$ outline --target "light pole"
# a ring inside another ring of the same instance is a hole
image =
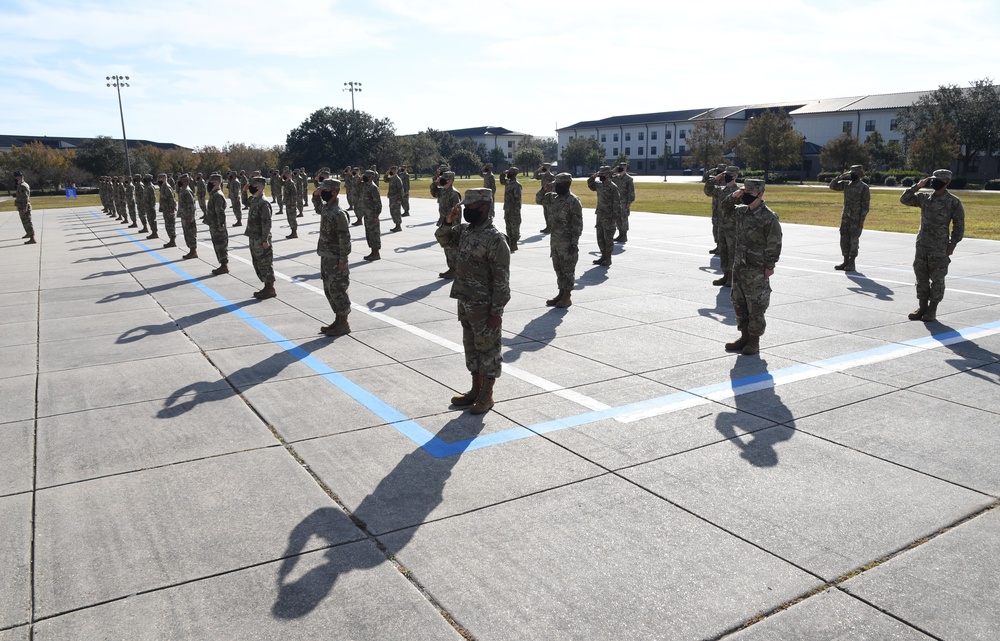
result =
[[[127,175],[132,175],[128,150],[128,145],[126,136],[120,90],[121,87],[129,87],[130,85],[125,81],[129,80],[129,76],[114,75],[106,78],[108,87],[115,87],[117,92],[120,111],[126,162]]]
[[[362,91],[362,82],[349,81],[344,83],[344,89],[341,91],[348,91],[351,93],[352,109],[352,113],[355,109],[354,100],[354,93]]]

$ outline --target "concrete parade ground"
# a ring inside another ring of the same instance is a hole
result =
[[[384,209],[382,261],[367,264],[363,227],[352,227],[350,335],[331,339],[317,331],[334,320],[319,279],[318,217],[309,206],[294,240],[276,210],[273,229],[278,298],[261,301],[242,228],[230,230],[230,275],[211,276],[215,258],[205,226],[199,224],[200,260],[180,260],[186,248],[162,249],[165,238],[149,241],[92,208],[34,211],[38,245],[23,246],[17,213],[0,213],[0,641],[55,640],[601,640],[996,640],[1000,626],[1000,242],[966,238],[955,252],[937,323],[910,322],[905,315],[915,308],[912,235],[865,231],[856,274],[832,269],[840,261],[837,229],[787,224],[759,356],[727,355],[722,344],[738,337],[728,289],[718,289],[709,218],[632,213],[628,244],[618,245],[610,268],[597,267],[593,210],[587,210],[572,308],[545,307],[557,290],[539,206],[525,205],[521,249],[511,257],[511,298],[503,317],[504,363],[493,411],[478,417],[449,406],[449,397],[470,387],[449,282],[437,278],[446,261],[434,239],[436,202],[414,198],[402,232],[393,235]]]

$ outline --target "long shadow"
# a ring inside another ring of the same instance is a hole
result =
[[[581,274],[575,283],[574,290],[581,290],[590,287],[596,286],[608,280],[608,268],[601,266],[592,266]]]
[[[148,337],[168,334],[230,313],[230,309],[222,307],[213,307],[206,310],[160,324],[145,325],[133,328],[121,334],[116,340],[116,344],[126,344],[136,342]],[[236,303],[235,305],[241,308],[251,306],[263,301],[255,300]]]
[[[408,228],[413,228],[424,227],[434,225],[436,226],[436,219],[428,222],[423,223],[419,223],[409,224],[405,226]]]
[[[700,316],[713,319],[726,325],[735,326],[736,322],[735,314],[731,300],[731,289],[727,287],[720,287],[716,295],[716,304],[714,308],[700,308],[698,312]]]
[[[994,352],[982,347],[971,341],[965,341],[945,346],[959,358],[945,360],[946,362],[957,370],[985,381],[1000,385],[1000,355]],[[942,334],[957,333],[955,329],[939,321],[936,321],[929,326],[934,330],[934,335],[938,336]],[[997,373],[991,374],[983,369],[981,362],[993,365],[993,370]],[[940,329],[944,330],[944,332],[937,331]]]
[[[83,258],[72,261],[76,264],[101,261],[106,260],[115,260],[121,258],[133,256],[148,253],[142,249],[137,251],[123,253],[111,254],[104,256]]]
[[[734,399],[737,412],[720,412],[716,418],[715,427],[726,439],[740,450],[740,456],[755,467],[775,467],[779,461],[776,445],[794,436],[794,419],[791,412],[776,393],[773,385],[766,384],[773,381],[763,358],[738,356],[729,374],[734,386],[754,385],[755,391],[744,393],[737,387]],[[761,416],[780,425],[759,429],[752,428],[750,424],[756,420],[754,416]],[[763,389],[757,389],[763,383]]]
[[[100,304],[119,301],[125,299],[141,297],[186,285],[193,281],[185,280],[179,280],[159,285],[148,287],[133,291],[129,291],[110,294],[97,301]],[[194,278],[193,280],[198,281],[205,280],[216,277],[213,275],[205,275]]]
[[[847,273],[847,277],[857,285],[851,287],[847,287],[848,291],[876,298],[878,300],[889,301],[893,300],[894,290],[873,280],[868,278],[862,272]]]
[[[369,309],[379,312],[384,312],[392,308],[401,306],[422,300],[434,292],[451,283],[449,280],[438,279],[436,280],[419,286],[391,298],[386,297],[373,299],[368,302]]]
[[[529,338],[531,342],[521,342],[510,346],[503,356],[503,361],[508,363],[516,361],[524,353],[538,351],[547,347],[556,336],[558,327],[562,322],[569,310],[555,307],[549,309],[542,315],[532,320],[519,331],[517,335]]]
[[[519,241],[519,244],[529,244],[538,242],[548,237],[548,234],[534,234],[534,235],[522,237]]]
[[[128,269],[116,270],[107,270],[100,272],[96,272],[82,278],[81,280],[92,280],[107,277],[121,275],[126,275],[135,272],[162,267],[162,264],[158,263],[151,263],[144,265],[139,265]]]
[[[353,514],[354,522],[376,536],[366,524],[376,522],[385,523],[381,533],[394,532],[392,550],[381,548],[381,554],[344,554],[338,543],[337,531],[342,529],[343,518],[340,510],[332,507],[320,508],[309,515],[292,530],[277,577],[279,592],[271,614],[278,619],[296,619],[308,615],[329,595],[339,577],[352,571],[369,569],[385,563],[387,555],[398,553],[410,542],[419,527],[442,501],[444,488],[461,455],[435,459],[419,447],[403,457],[399,462],[360,503]],[[464,413],[447,423],[437,435],[450,442],[478,435],[483,426],[482,417]],[[324,554],[325,561],[294,580],[289,580],[308,542],[315,537],[332,545]]]
[[[435,241],[432,241],[423,243],[406,247],[398,247],[394,249],[394,253],[404,253],[412,251],[416,251],[427,248],[436,246],[439,244]]]

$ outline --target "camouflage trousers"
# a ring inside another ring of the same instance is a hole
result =
[[[26,235],[34,236],[34,232],[33,225],[31,217],[31,211],[30,207],[23,211],[19,211],[19,216]]]
[[[598,246],[602,254],[610,254],[614,247],[614,236],[616,228],[616,224],[610,215],[599,213],[597,216],[597,223],[596,225]]]
[[[841,252],[844,257],[851,259],[856,258],[858,254],[860,234],[863,232],[859,221],[847,218],[842,218],[840,229],[840,242]]]
[[[269,236],[267,239],[257,238],[249,238],[248,241],[252,262],[255,272],[259,280],[264,283],[273,282],[275,279],[273,267],[273,247]],[[263,246],[265,239],[269,245],[265,250]]]
[[[932,302],[940,302],[943,298],[945,290],[945,281],[951,259],[947,255],[946,251],[933,250],[918,246],[913,266],[916,279],[916,289],[918,299],[927,299]]]
[[[189,219],[181,218],[181,226],[185,244],[191,251],[196,251],[197,247],[197,225],[194,218]]]
[[[120,217],[126,217],[127,213],[126,207],[124,199],[115,199],[114,203],[115,205],[115,210],[116,214]]]
[[[347,190],[347,198],[348,204],[350,209],[353,209],[355,204],[355,198],[353,190]]]
[[[240,199],[238,195],[230,199],[232,209],[235,216],[237,222],[242,222],[242,208]]]
[[[557,286],[559,290],[572,290],[575,284],[575,271],[580,253],[577,251],[571,253],[567,250],[553,248],[550,253],[557,280]]]
[[[223,226],[221,231],[215,228],[210,230],[211,238],[218,262],[222,265],[228,264],[228,240],[229,238],[228,229]]]
[[[712,225],[713,239],[717,246],[717,248],[722,241],[722,233],[720,225],[720,220],[721,216],[717,209],[713,208],[712,217]]]
[[[129,216],[131,223],[135,224],[137,221],[137,206],[134,200],[130,201],[127,201],[127,207]],[[144,216],[143,218],[143,223],[145,226]]]
[[[285,203],[284,212],[291,231],[297,231],[297,212],[295,203],[293,201]]]
[[[350,282],[349,268],[338,272],[338,259],[329,257],[321,257],[321,277],[323,282],[324,292],[333,312],[338,315],[348,315],[351,310],[351,302],[347,292]]]
[[[366,241],[370,249],[375,250],[381,250],[380,222],[377,214],[365,212],[363,217],[365,230]]]
[[[520,228],[522,220],[520,211],[514,211],[508,212],[504,211],[504,216],[506,232],[510,249],[514,251],[520,238]]]
[[[400,199],[389,200],[389,207],[390,215],[392,220],[395,225],[401,225],[401,212],[402,200]]]
[[[404,193],[402,198],[401,203],[403,209],[403,213],[408,215],[410,208],[409,197],[409,193]]]
[[[736,230],[730,230],[720,226],[717,244],[719,251],[720,268],[725,276],[730,276],[733,268],[732,262],[735,251],[736,237],[735,239]]]
[[[298,215],[303,216],[304,214],[304,204],[302,200],[301,199],[297,199],[296,203],[296,207],[298,214]]]
[[[146,208],[146,221],[151,231],[156,232],[158,228],[155,208]]]
[[[197,202],[200,209],[203,215],[207,213],[207,203],[205,198],[198,198]]]
[[[616,226],[619,233],[627,233],[629,229],[629,225],[630,205],[623,204],[621,216],[617,219]]]
[[[173,240],[176,236],[176,214],[173,213],[161,212],[163,217],[164,229],[169,239]]]
[[[248,192],[241,189],[240,196],[241,203],[244,209],[249,209],[249,196]]]
[[[488,327],[487,323],[491,306],[489,303],[474,303],[458,300],[458,317],[463,329],[463,342],[467,369],[474,373],[478,372],[489,378],[499,378],[501,374],[501,326],[492,329]]]
[[[733,267],[732,278],[731,297],[737,320],[737,328],[741,331],[745,330],[752,336],[763,336],[766,327],[765,313],[769,305],[771,289],[769,283],[769,278],[765,277],[762,268],[749,268],[745,265]]]

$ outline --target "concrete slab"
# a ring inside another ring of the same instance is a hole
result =
[[[152,641],[162,639],[236,641],[287,638],[332,638],[359,641],[369,639],[458,640],[462,638],[370,542],[357,542],[306,554],[278,563],[271,563],[224,575],[140,595],[72,613],[36,624],[34,635],[39,641],[72,638],[123,638]],[[327,532],[322,531],[307,533],[322,536]]]
[[[315,473],[335,491],[344,504],[376,534],[411,526],[499,503],[600,474],[603,470],[542,439],[528,439],[508,444],[504,447],[468,452],[436,459],[388,425],[299,443],[294,448]],[[517,427],[513,422],[492,413],[480,418],[465,412],[453,411],[446,414],[422,419],[420,425],[448,443]],[[495,483],[483,483],[484,478],[503,479]]]
[[[853,641],[929,641],[933,638],[851,596],[837,589],[828,589],[732,635],[722,637],[727,641],[833,641],[849,639]]]
[[[737,434],[732,440],[623,471],[622,475],[643,487],[798,566],[831,580],[934,532],[992,502],[982,495],[780,426],[746,434]]]
[[[0,629],[28,623],[31,613],[31,590],[32,498],[30,494],[21,494],[13,496],[0,497],[0,538],[3,542],[0,548]]]
[[[8,630],[0,631],[0,641],[29,641],[29,626],[23,626],[21,627],[13,628]]]
[[[21,322],[9,322],[2,325],[2,331],[0,331],[0,348],[5,348],[11,346],[33,344],[37,342],[38,336],[38,324],[36,320]]]
[[[35,344],[23,344],[10,346],[3,348],[4,358],[0,360],[0,379],[15,377],[20,377],[37,372],[39,346]]]
[[[1000,511],[993,509],[846,582],[843,587],[893,616],[898,617],[942,639],[994,639],[1000,627],[1000,611],[996,607],[996,596],[1000,591],[1000,571],[995,561],[1000,553]]]
[[[383,537],[388,547],[475,637],[482,640],[519,638],[578,639],[676,639],[711,638],[818,585],[815,578],[616,477],[604,476]],[[601,598],[593,599],[593,591],[599,586]]]
[[[0,425],[0,479],[0,496],[9,495],[31,491],[34,480],[33,460],[34,456],[34,423],[29,420],[15,423],[8,423]]]
[[[32,419],[35,417],[36,375],[32,374],[5,378],[0,377],[0,425],[8,423]]]
[[[271,448],[90,481],[37,492],[35,548],[35,585],[37,615],[48,616],[153,589],[161,588],[281,558],[289,533],[313,514],[310,526],[323,540],[308,540],[297,551],[307,551],[360,538],[358,530],[283,448]]]

